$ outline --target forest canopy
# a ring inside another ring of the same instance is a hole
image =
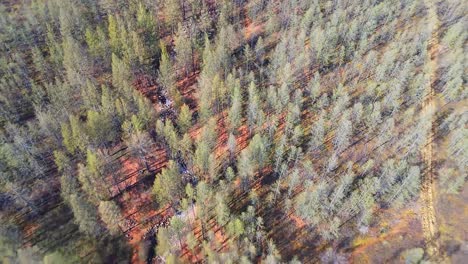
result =
[[[455,232],[466,220],[466,171],[468,159],[466,64],[467,19],[463,0],[280,1],[276,0],[9,0],[0,4],[0,263],[366,263],[435,261],[459,261],[458,252],[468,238]],[[410,237],[404,242],[396,240],[398,236]],[[444,201],[450,201],[450,206],[443,208]]]

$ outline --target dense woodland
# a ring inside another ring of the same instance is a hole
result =
[[[433,224],[432,192],[456,194],[464,191],[468,158],[466,66],[466,2],[459,0],[332,0],[128,0],[5,0],[0,5],[0,263],[348,263],[354,240],[384,220],[384,212],[398,212],[419,206],[424,238],[419,249],[403,254],[408,264],[423,260],[451,259]],[[397,262],[399,255],[382,261]]]

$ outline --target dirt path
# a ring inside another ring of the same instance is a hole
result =
[[[428,59],[430,74],[430,82],[429,93],[423,103],[422,114],[422,118],[429,118],[429,133],[426,138],[426,142],[421,152],[422,157],[426,167],[422,180],[422,185],[421,200],[422,204],[421,217],[421,222],[426,244],[426,251],[430,259],[441,260],[440,246],[436,236],[437,234],[437,224],[434,205],[435,195],[435,189],[433,167],[433,139],[434,133],[433,129],[434,115],[436,107],[436,100],[435,91],[433,86],[437,78],[437,64],[436,60],[437,50],[439,46],[439,39],[437,31],[440,25],[434,0],[425,0],[425,3],[428,8],[428,13],[427,15],[429,20],[428,24],[431,29],[432,33],[429,43]]]

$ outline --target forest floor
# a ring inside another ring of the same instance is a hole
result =
[[[357,236],[352,242],[352,251],[349,259],[351,263],[386,263],[390,262],[395,263],[404,263],[401,258],[401,252],[405,249],[419,247],[423,238],[421,227],[419,223],[419,218],[416,212],[411,208],[401,210],[399,209],[390,209],[382,212],[381,218],[383,219],[379,224],[370,228],[367,233]]]
[[[120,225],[132,249],[132,254],[131,263],[144,263],[139,256],[142,247],[146,242],[148,246],[154,237],[155,230],[158,226],[166,224],[168,219],[174,212],[167,207],[158,208],[151,195],[151,188],[153,179],[152,175],[160,172],[162,168],[166,166],[167,158],[167,154],[164,149],[154,145],[152,148],[151,154],[147,157],[148,165],[150,172],[145,171],[145,166],[142,161],[135,158],[129,157],[129,152],[125,153],[116,160],[121,166],[118,175],[124,175],[125,179],[119,179],[119,182],[109,189],[116,200],[121,206],[121,211],[124,216]]]

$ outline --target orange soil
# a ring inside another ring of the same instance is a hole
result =
[[[422,238],[420,232],[417,215],[413,210],[409,209],[403,211],[391,209],[391,211],[383,212],[385,216],[383,221],[380,225],[370,229],[368,235],[359,237],[354,240],[355,245],[349,258],[352,263],[360,263],[365,262],[371,263],[369,257],[375,257],[374,261],[381,258],[387,258],[397,253],[398,247],[391,246],[400,244],[402,239],[407,243],[412,243],[416,246]],[[377,256],[376,252],[381,250],[387,251],[385,252],[390,254],[387,256]],[[381,234],[380,233],[383,228],[390,228],[385,233]]]
[[[244,29],[244,38],[245,40],[249,40],[253,37],[257,36],[262,33],[264,29],[264,24],[258,25],[256,23],[252,23],[249,21],[248,20],[247,25]]]
[[[303,220],[298,216],[297,216],[293,213],[288,216],[293,220],[293,221],[298,229],[305,227],[306,225],[305,221]]]
[[[212,246],[214,244],[218,246],[218,248],[214,248],[218,253],[228,248],[228,244],[229,238],[225,232],[224,228],[218,225],[214,219],[209,220],[207,225],[207,229],[214,231],[214,240],[210,242]],[[196,263],[203,259],[202,251],[200,247],[196,247],[192,252],[185,243],[184,244],[182,250],[181,254],[182,258],[190,263]],[[202,229],[199,221],[194,221],[191,229],[197,239],[201,242],[202,238]],[[192,212],[187,213],[187,217],[193,218]],[[194,205],[193,211],[196,212],[197,205]]]
[[[145,235],[147,234],[152,227],[159,223],[161,223],[170,218],[173,214],[172,210],[169,210],[169,206],[167,206],[158,210],[152,209],[147,212],[142,213],[138,212],[132,216],[136,219],[140,220],[139,224],[127,232],[130,240],[129,243],[131,246],[133,251],[132,256],[131,263],[143,264],[146,262],[141,262],[138,256],[139,250],[139,246],[140,242],[146,239]]]
[[[127,237],[132,248],[132,263],[140,263],[138,256],[140,242],[144,240],[144,235],[148,232],[150,228],[166,219],[172,215],[167,206],[160,209],[157,209],[151,195],[151,189],[141,183],[141,180],[147,176],[146,168],[142,162],[135,158],[124,155],[117,160],[122,165],[120,170],[115,174],[124,176],[117,185],[110,188],[113,196],[115,196],[121,206],[121,210],[123,217],[121,227],[122,231],[127,234]],[[167,157],[164,149],[155,148],[147,158],[150,170],[156,173],[160,171],[167,163]],[[124,195],[119,195],[119,187],[122,194]]]

